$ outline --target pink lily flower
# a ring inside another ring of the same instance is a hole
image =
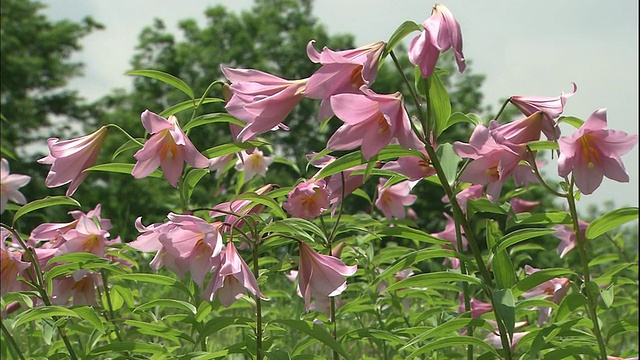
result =
[[[0,202],[0,213],[3,213],[9,200],[18,204],[23,205],[26,203],[26,199],[22,193],[18,189],[26,185],[31,180],[30,176],[17,174],[10,174],[9,164],[6,159],[2,158],[0,161]]]
[[[63,254],[77,252],[88,252],[103,257],[105,254],[107,239],[110,235],[106,230],[102,229],[90,218],[85,216],[79,219],[75,228],[68,231],[63,235],[65,242],[58,249],[58,255]]]
[[[513,144],[525,144],[532,141],[536,141],[540,139],[541,132],[544,131],[545,124],[544,123],[546,118],[542,112],[538,111],[525,118],[505,124],[499,124],[496,120],[491,120],[489,128],[492,136],[499,142],[507,141]],[[551,121],[552,126],[556,125]]]
[[[175,273],[182,279],[187,271],[189,271],[193,280],[201,287],[204,282],[205,276],[213,266],[215,257],[222,251],[222,238],[215,226],[198,217],[187,215],[179,215],[171,213],[168,215],[169,221],[176,226],[169,231],[158,237],[158,241],[162,244],[164,252],[164,262],[165,266]]]
[[[403,181],[393,185],[385,187],[387,179],[381,178],[378,187],[378,197],[375,203],[375,206],[382,211],[387,219],[391,220],[394,216],[398,219],[404,219],[406,216],[405,206],[411,206],[417,199],[417,195],[409,195],[410,192],[417,182]]]
[[[514,213],[529,212],[541,203],[538,201],[529,201],[518,197],[514,197],[509,200],[509,203]]]
[[[378,67],[378,61],[385,46],[385,42],[377,42],[355,49],[340,51],[334,51],[326,47],[319,54],[313,46],[315,40],[311,40],[307,46],[307,54],[311,61],[322,65],[308,80],[306,88],[303,93],[305,97],[322,100],[317,118],[322,120],[330,118],[333,114],[328,100],[333,95],[343,93],[359,93],[360,87],[364,85],[369,86],[375,79]]]
[[[441,4],[435,4],[430,17],[422,23],[423,31],[416,37],[411,42],[409,46],[409,60],[414,65],[419,66],[422,76],[426,78],[430,76],[435,68],[440,53],[453,47],[459,71],[463,72],[466,67],[464,56],[462,52],[462,38],[460,26],[448,8]]]
[[[410,181],[414,181],[429,177],[437,173],[436,172],[425,150],[421,150],[425,158],[414,156],[404,156],[400,157],[395,161],[391,161],[385,164],[382,168],[384,170],[388,170],[397,172],[408,177]]]
[[[317,254],[310,246],[303,242],[299,242],[300,255],[299,260],[298,280],[299,280],[298,290],[305,300],[305,308],[309,312],[312,296],[317,301],[329,297],[333,297],[342,293],[347,287],[345,277],[353,275],[357,270],[357,265],[349,266],[345,265],[341,260],[333,256]]]
[[[324,180],[315,180],[313,178],[299,184],[288,194],[288,198],[283,207],[291,216],[306,219],[314,219],[328,209],[329,205],[329,194]]]
[[[7,238],[11,236],[10,232],[4,228],[0,228],[0,296],[10,292],[27,290],[27,286],[17,279],[31,266],[30,262],[21,261],[23,251],[14,251],[7,248],[5,242]]]
[[[203,299],[211,301],[217,296],[223,306],[228,307],[245,294],[247,290],[252,294],[264,300],[267,300],[259,290],[256,278],[243,259],[238,253],[234,244],[230,241],[226,246],[225,250],[219,254],[216,260],[217,264],[216,269],[207,287],[202,294]]]
[[[492,346],[497,349],[503,349],[501,337],[497,334],[491,331],[484,340],[484,341]],[[520,339],[525,335],[530,332],[514,332],[511,340],[510,338],[510,347],[511,351],[514,351]]]
[[[330,194],[329,199],[329,203],[332,208],[331,216],[333,216],[337,208],[341,202],[343,196],[346,197],[363,185],[364,177],[365,176],[352,174],[354,171],[366,169],[366,164],[362,164],[354,167],[330,176],[327,182],[326,188]],[[323,168],[331,162],[335,161],[335,157],[328,155],[325,155],[311,164],[316,167]],[[313,153],[306,156],[310,160],[317,154]]]
[[[595,111],[575,133],[568,137],[559,138],[560,155],[558,161],[558,172],[560,176],[565,177],[572,173],[577,187],[584,194],[592,194],[600,185],[604,176],[619,182],[629,182],[629,177],[620,156],[630,151],[636,144],[638,139],[637,135],[629,135],[625,132],[613,130],[607,130],[606,109],[600,109]]]
[[[85,170],[94,165],[108,132],[108,128],[104,126],[93,133],[79,138],[61,141],[57,138],[50,138],[47,140],[50,154],[44,158],[38,160],[38,163],[52,165],[48,174],[45,180],[45,185],[50,188],[60,186],[70,182],[71,183],[66,193],[67,197],[73,195],[79,186],[88,174]]]
[[[561,240],[560,244],[558,245],[557,252],[561,259],[571,250],[577,245],[577,238],[572,226],[559,224],[552,227],[557,231],[552,235]],[[579,219],[579,230],[583,237],[584,238],[589,223]]]
[[[471,298],[470,301],[471,314],[472,318],[478,318],[485,313],[492,312],[493,308],[491,304],[483,302],[474,298]],[[459,299],[461,303],[457,312],[461,313],[467,311],[465,306],[463,294],[461,292],[459,295]]]
[[[575,94],[577,87],[575,83],[572,83],[573,87],[573,92],[565,94],[563,91],[558,97],[523,96],[513,96],[509,98],[509,101],[521,111],[525,116],[529,116],[538,111],[545,113],[545,119],[543,122],[542,130],[549,140],[556,140],[560,135],[560,131],[556,124],[553,120],[558,118],[563,111],[567,99]]]
[[[83,305],[96,306],[98,305],[96,297],[96,286],[102,285],[102,282],[98,275],[85,270],[76,270],[71,275],[62,277],[53,278],[53,287],[51,301],[53,305],[66,305],[71,300],[73,306]]]
[[[231,226],[242,227],[245,221],[239,219],[250,213],[261,213],[264,208],[264,205],[255,205],[251,206],[251,200],[237,200],[235,201],[221,203],[215,206],[209,215],[212,218],[221,216],[225,216],[224,225],[220,225],[219,231],[225,232],[229,230]],[[259,195],[264,195],[273,189],[273,184],[267,184],[256,190],[255,193]]]
[[[456,199],[462,210],[466,215],[468,201],[471,200],[482,198],[484,197],[484,186],[480,184],[472,185],[467,187],[461,191],[456,195]],[[451,202],[446,194],[442,199],[443,204]]]
[[[554,278],[542,283],[522,294],[523,297],[528,298],[544,295],[546,300],[552,301],[556,304],[559,304],[567,293],[570,287],[570,282],[568,278]],[[548,307],[542,307],[540,310],[540,314],[538,319],[538,323],[540,326],[546,322],[549,319],[552,309]],[[541,269],[534,268],[528,265],[525,265],[525,273],[529,275],[540,270]]]
[[[330,98],[332,110],[345,124],[338,129],[328,141],[327,148],[334,150],[349,150],[361,146],[363,157],[368,161],[395,138],[401,145],[410,149],[420,149],[424,146],[412,131],[408,116],[404,108],[402,96],[399,92],[388,95],[379,95],[363,86],[359,94],[344,93],[335,95]]]
[[[286,80],[261,71],[250,69],[235,69],[221,66],[221,70],[224,76],[233,83],[230,88],[233,95],[225,107],[230,114],[247,124],[237,136],[238,141],[247,141],[262,133],[279,128],[289,130],[282,122],[300,101],[308,79],[296,80]]]
[[[250,154],[243,150],[238,154],[239,158],[236,163],[235,168],[238,171],[244,171],[245,173],[244,181],[245,183],[251,180],[255,175],[259,175],[265,177],[269,166],[273,161],[273,157],[268,156],[264,156],[263,152],[255,148]]]
[[[179,179],[182,173],[185,161],[190,165],[196,168],[208,168],[209,164],[209,160],[198,151],[179,126],[176,116],[170,116],[167,120],[148,110],[145,110],[141,116],[141,120],[144,127],[152,136],[147,140],[142,149],[138,150],[134,155],[137,161],[131,174],[137,179],[143,178],[149,175],[160,166],[166,178],[171,185],[176,187]]]
[[[447,220],[444,231],[430,234],[433,236],[450,242],[452,246],[441,246],[445,249],[456,249],[454,250],[459,251],[457,244],[457,240],[455,226],[455,222],[453,218],[448,214],[444,212],[444,215]],[[460,259],[456,257],[446,258],[443,263],[443,265],[450,263],[452,269],[460,269]],[[461,240],[463,249],[465,252],[468,248],[468,242],[461,227],[460,226]]]
[[[110,219],[101,218],[101,204],[98,204],[95,209],[91,210],[85,214],[81,211],[76,210],[68,212],[75,219],[68,223],[44,223],[39,225],[31,231],[29,242],[35,245],[44,242],[40,248],[58,248],[66,242],[64,235],[69,231],[76,228],[79,220],[85,216],[98,222],[100,229],[108,231],[112,227]]]

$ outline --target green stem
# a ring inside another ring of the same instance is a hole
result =
[[[102,279],[107,306],[109,317],[107,320],[111,322],[114,326],[116,336],[119,342],[124,342],[119,331],[119,328],[115,321],[115,317],[114,313],[111,299],[110,294],[110,290],[108,284],[108,279],[107,275],[103,269],[100,272]]]
[[[5,326],[2,317],[0,317],[0,324],[2,332],[5,338],[11,346],[15,351],[15,353],[19,359],[24,360],[25,360],[25,358],[10,332],[8,330]]]
[[[256,357],[258,360],[262,360],[264,356],[262,348],[262,338],[263,334],[262,323],[261,304],[261,300],[259,296],[255,294],[256,308]],[[253,270],[255,278],[257,279],[259,275],[258,254],[258,239],[257,234],[254,234],[253,253]]]
[[[132,136],[122,128],[115,124],[111,123],[104,126],[109,127],[113,127],[119,130],[127,137],[132,141],[141,146],[144,146],[144,144],[140,142]]]
[[[535,155],[534,157],[533,152],[528,146],[527,148],[527,154],[528,152],[530,158],[528,162],[529,162],[532,169],[533,169],[534,173],[539,181],[549,192],[558,197],[566,198],[569,196],[566,194],[564,194],[557,191],[547,184],[543,177],[542,177],[538,168],[535,159]]]
[[[506,360],[511,360],[511,349],[507,331],[503,321],[497,309],[498,307],[491,290],[494,286],[493,280],[483,260],[481,251],[473,231],[456,198],[453,190],[449,184],[444,171],[439,161],[436,153],[431,143],[429,136],[423,137],[418,133],[415,134],[421,139],[425,145],[425,149],[436,172],[438,178],[446,194],[450,200],[453,212],[455,225],[457,227],[462,226],[465,235],[471,248],[484,284],[487,288],[484,289],[491,302],[496,319],[503,349]],[[418,99],[414,95],[419,117],[423,123],[430,124],[430,112],[426,111],[426,117],[422,114]],[[394,62],[400,73],[404,74],[398,62]],[[412,87],[405,75],[403,76],[409,87]]]
[[[499,111],[495,118],[496,122],[500,116],[506,107],[506,106],[509,102],[509,99],[506,99]]]
[[[572,176],[567,193],[567,200],[573,224],[573,229],[576,236],[577,247],[580,255],[582,266],[582,274],[584,278],[584,289],[588,300],[587,304],[590,317],[593,323],[593,332],[597,340],[600,354],[601,360],[607,360],[607,350],[600,328],[597,313],[597,300],[591,290],[591,281],[588,256],[586,250],[587,242],[580,230],[579,224],[579,220],[573,191],[574,187],[574,180]]]
[[[465,306],[466,311],[471,311],[470,298],[469,288],[468,283],[462,281],[463,295],[463,299]],[[460,254],[463,250],[462,239],[462,235],[460,231],[460,227],[456,226],[455,230],[456,234],[457,250]],[[474,353],[472,344],[467,347],[467,360],[474,360],[473,353]],[[464,261],[459,258],[460,268],[462,274],[469,274],[468,270]],[[473,337],[474,327],[471,325],[467,325],[467,336]]]

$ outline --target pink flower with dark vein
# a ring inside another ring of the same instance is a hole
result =
[[[380,178],[380,182],[378,185],[378,197],[375,202],[375,206],[382,211],[387,219],[390,220],[394,217],[398,219],[404,219],[406,216],[405,206],[411,206],[417,199],[417,195],[411,195],[410,192],[417,182],[404,181],[385,187],[388,179]]]
[[[48,187],[55,187],[63,185],[67,183],[71,183],[66,192],[67,197],[73,195],[79,186],[89,173],[84,170],[94,165],[108,132],[108,128],[104,126],[93,133],[79,138],[61,141],[57,138],[49,138],[47,141],[50,154],[44,158],[38,160],[38,163],[52,165],[44,183]]]
[[[560,155],[558,162],[558,172],[560,176],[565,177],[572,173],[575,184],[583,194],[591,194],[599,187],[604,177],[620,182],[629,182],[629,177],[622,162],[621,157],[632,149],[636,144],[638,139],[637,135],[629,135],[625,132],[614,130],[607,130],[606,109],[599,109],[593,113],[575,133],[568,137],[564,136],[559,139]]]
[[[341,260],[333,256],[319,254],[304,242],[299,242],[299,247],[300,251],[298,277],[299,283],[298,288],[299,292],[305,300],[305,308],[309,312],[312,297],[318,300],[336,296],[342,293],[347,287],[345,276],[349,276],[354,275],[357,269],[357,265],[349,266],[345,265]]]
[[[256,278],[240,255],[239,255],[233,242],[228,242],[224,251],[220,253],[216,260],[216,269],[207,287],[202,294],[203,299],[211,301],[217,296],[223,306],[228,307],[247,293],[247,291],[263,300],[267,300],[259,290]]]
[[[338,129],[328,141],[327,148],[334,150],[349,150],[361,147],[363,157],[368,160],[378,153],[394,139],[406,148],[419,150],[424,147],[412,130],[408,115],[404,109],[402,95],[398,93],[387,95],[378,94],[362,86],[361,93],[355,94],[346,93],[334,95],[330,98],[331,108],[338,118],[342,120],[345,124]]]
[[[571,250],[576,247],[577,243],[577,238],[572,226],[561,224],[559,224],[552,227],[556,232],[552,235],[561,240],[558,246],[557,251],[558,255],[562,258]],[[589,225],[589,223],[579,219],[579,230],[583,238]]]
[[[142,123],[145,128],[152,136],[147,140],[142,149],[138,150],[134,155],[137,161],[131,174],[137,179],[143,178],[149,175],[160,166],[165,176],[165,177],[172,186],[177,187],[178,181],[182,173],[185,161],[190,165],[196,168],[208,168],[209,164],[209,160],[198,151],[179,126],[177,119],[173,115],[166,119],[146,109],[141,116]]]
[[[543,112],[545,116],[541,129],[550,140],[556,140],[560,135],[560,131],[556,124],[553,120],[557,119],[563,111],[567,99],[575,94],[577,87],[575,83],[572,83],[573,87],[573,91],[569,93],[562,92],[559,96],[553,97],[529,96],[513,96],[509,98],[509,101],[521,111],[525,116],[529,116],[538,111]]]
[[[333,114],[328,99],[333,95],[341,93],[359,93],[362,85],[369,86],[375,79],[378,67],[378,61],[385,46],[385,42],[378,42],[354,49],[339,51],[334,51],[326,47],[321,52],[317,52],[313,46],[313,40],[307,44],[307,54],[311,61],[322,65],[309,79],[304,93],[305,97],[322,100],[318,116],[320,120],[329,119]]]
[[[233,95],[225,107],[230,114],[247,124],[237,136],[237,141],[247,141],[262,133],[279,128],[288,130],[288,126],[281,124],[303,97],[303,93],[308,79],[296,80],[286,80],[261,71],[250,69],[235,69],[221,66],[222,73],[233,84],[229,87]]]
[[[430,76],[435,68],[440,53],[453,48],[455,55],[459,71],[463,72],[466,67],[464,56],[462,52],[462,38],[460,26],[448,8],[441,4],[435,4],[433,8],[431,16],[422,23],[423,30],[419,35],[412,40],[409,46],[409,60],[414,65],[419,66],[422,76],[426,78]]]
[[[24,186],[32,179],[28,175],[10,174],[9,162],[3,158],[0,161],[0,213],[3,213],[6,208],[8,200],[22,205],[26,203],[26,199],[22,193],[18,189]]]

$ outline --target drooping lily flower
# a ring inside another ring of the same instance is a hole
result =
[[[584,194],[591,194],[599,187],[604,176],[610,179],[620,182],[629,182],[629,177],[620,156],[630,151],[636,144],[638,139],[638,135],[629,135],[623,131],[607,130],[606,109],[599,109],[593,113],[575,133],[568,137],[559,138],[560,155],[558,161],[558,172],[560,176],[565,177],[572,173],[577,187]]]
[[[419,66],[422,76],[426,78],[430,76],[435,68],[439,54],[453,47],[459,71],[463,72],[466,67],[464,56],[462,52],[462,38],[460,26],[448,8],[441,4],[435,4],[433,8],[431,16],[422,23],[423,30],[419,35],[412,40],[409,46],[409,60],[414,65]]]
[[[474,298],[470,298],[470,308],[472,318],[478,318],[485,313],[492,312],[493,308],[491,304],[483,302]],[[467,311],[464,301],[464,297],[462,293],[459,294],[459,299],[461,303],[457,312],[461,313]]]
[[[228,307],[245,294],[247,290],[252,294],[264,300],[267,300],[259,290],[256,278],[240,255],[239,255],[233,242],[229,242],[226,245],[225,251],[221,252],[216,261],[217,262],[216,269],[209,284],[202,294],[203,299],[211,301],[217,296],[223,306]]]
[[[494,139],[498,139],[503,141],[507,141],[513,144],[525,144],[531,141],[536,141],[540,139],[540,136],[545,126],[545,115],[539,111],[523,119],[518,120],[505,124],[500,124],[496,121],[492,120],[489,127],[491,134]],[[554,126],[553,122],[551,120],[551,126]]]
[[[552,235],[561,240],[558,246],[557,251],[558,255],[562,258],[571,250],[577,245],[577,238],[575,232],[573,231],[573,227],[563,224],[559,224],[552,227],[557,231]],[[583,238],[584,238],[589,223],[579,219],[579,230]]]
[[[426,150],[420,150],[423,154],[424,158],[416,156],[403,156],[394,161],[391,161],[385,164],[382,168],[384,170],[389,170],[397,172],[408,177],[410,181],[420,180],[436,174],[435,168],[432,165]]]
[[[423,148],[423,145],[412,131],[408,116],[404,108],[402,95],[398,93],[387,95],[380,95],[362,86],[361,93],[355,94],[346,93],[334,95],[330,99],[332,109],[336,116],[346,123],[338,129],[328,141],[327,148],[334,150],[346,150],[355,149],[360,145],[364,159],[368,160],[379,152],[395,138],[404,147],[417,150]]]
[[[269,166],[273,161],[273,157],[265,156],[261,150],[256,149],[252,151],[254,152],[248,153],[244,150],[238,153],[239,158],[236,163],[235,168],[238,171],[245,171],[244,181],[245,183],[251,180],[255,175],[259,175],[265,177]]]
[[[109,232],[99,227],[93,219],[85,216],[79,219],[74,229],[69,230],[63,235],[65,242],[58,249],[58,255],[63,254],[77,252],[88,252],[101,257],[105,255],[106,244],[108,243]]]
[[[224,223],[226,224],[220,226],[220,231],[225,232],[229,230],[231,226],[242,227],[244,222],[238,219],[250,213],[260,213],[264,209],[264,205],[259,204],[251,206],[252,200],[235,200],[233,201],[221,203],[213,207],[213,209],[209,215],[212,218],[224,216]],[[274,188],[274,184],[267,184],[254,191],[259,195],[264,195]]]
[[[73,306],[84,305],[94,306],[98,305],[96,297],[96,286],[103,284],[98,275],[87,270],[76,270],[71,275],[59,277],[53,279],[53,284],[51,302],[55,305],[67,305],[71,301]]]
[[[538,285],[522,294],[523,297],[528,298],[543,295],[545,295],[545,299],[554,302],[555,304],[559,304],[567,293],[570,287],[570,282],[568,278],[554,278]],[[549,319],[552,309],[549,307],[541,307],[538,320],[538,324],[541,326]],[[528,265],[525,265],[525,273],[528,275],[533,274],[541,269],[534,268]]]
[[[305,97],[322,100],[318,116],[320,120],[329,119],[333,114],[328,99],[333,95],[341,93],[359,93],[362,85],[370,86],[375,79],[378,67],[378,61],[385,46],[385,42],[377,42],[351,50],[334,51],[326,47],[320,53],[315,50],[312,39],[307,46],[307,54],[311,61],[322,65],[309,79],[304,93]]]
[[[484,186],[480,184],[471,185],[462,190],[456,195],[456,199],[462,211],[466,214],[468,201],[471,200],[478,199],[484,197]],[[442,198],[442,202],[449,203],[450,201],[447,195]]]
[[[291,216],[306,219],[313,219],[329,208],[329,192],[326,187],[326,182],[323,180],[315,180],[313,178],[299,184],[288,194],[288,198],[283,207]]]
[[[209,160],[198,151],[179,126],[177,119],[173,115],[167,119],[163,118],[149,110],[145,110],[141,116],[142,123],[146,130],[152,135],[144,145],[142,149],[138,150],[134,155],[137,161],[131,174],[137,179],[143,178],[149,175],[160,166],[165,176],[165,177],[172,186],[176,187],[183,170],[185,161],[190,165],[196,168],[207,168],[209,165]]]
[[[514,197],[509,200],[509,203],[514,213],[529,212],[541,203],[538,201],[529,201],[518,197]]]
[[[49,138],[47,141],[50,154],[44,158],[38,160],[38,163],[52,165],[48,174],[45,180],[45,185],[50,188],[60,186],[70,182],[71,183],[66,192],[67,197],[73,195],[79,186],[88,174],[85,170],[94,165],[108,132],[108,128],[104,126],[93,133],[79,138],[61,141],[57,138]]]
[[[222,73],[232,83],[230,87],[232,96],[225,107],[230,114],[247,124],[237,136],[237,141],[247,141],[262,133],[279,128],[288,130],[288,126],[281,124],[303,97],[303,93],[308,79],[296,80],[286,80],[261,71],[250,69],[235,69],[221,66]]]
[[[444,212],[444,215],[447,221],[445,227],[443,231],[430,234],[433,236],[450,242],[452,246],[441,246],[445,249],[455,249],[456,251],[460,251],[458,245],[454,219],[448,214]],[[446,264],[450,263],[452,269],[460,269],[460,259],[456,257],[446,258],[442,264]],[[461,226],[459,229],[461,236],[462,249],[466,251],[468,247],[468,242]]]
[[[362,164],[351,168],[339,173],[331,175],[326,183],[326,188],[329,192],[329,204],[331,205],[332,209],[331,215],[333,216],[339,204],[341,203],[343,196],[346,197],[363,185],[364,179],[364,175],[360,175],[352,174],[354,171],[366,169],[366,164]],[[326,155],[313,162],[312,165],[316,167],[323,168],[331,162],[335,161],[335,157],[328,155]],[[309,161],[317,154],[314,153],[306,155]]]
[[[31,265],[29,262],[25,262],[21,260],[23,251],[13,251],[7,248],[5,244],[6,239],[11,236],[10,232],[4,228],[0,228],[0,296],[8,292],[27,290],[27,286],[18,280],[18,276],[24,273]]]
[[[29,242],[31,242],[35,245],[43,242],[41,248],[57,248],[64,244],[65,240],[64,235],[69,231],[76,228],[79,220],[84,217],[88,217],[98,224],[100,229],[108,231],[112,228],[111,220],[101,217],[101,204],[97,204],[95,208],[85,213],[81,211],[75,210],[67,212],[75,219],[68,223],[44,223],[39,225],[33,229],[29,237]]]
[[[347,266],[339,259],[333,256],[317,254],[310,246],[303,242],[299,242],[300,255],[299,259],[298,282],[299,280],[298,290],[305,300],[305,308],[309,312],[312,297],[318,301],[328,297],[333,297],[342,293],[347,287],[345,277],[355,274],[358,265]]]
[[[575,83],[572,83],[573,87],[573,91],[566,94],[563,91],[560,96],[552,97],[528,96],[513,96],[509,98],[509,101],[521,111],[526,116],[531,116],[536,112],[541,111],[545,116],[541,130],[543,131],[549,140],[557,140],[561,132],[553,120],[557,119],[563,111],[567,99],[575,94],[577,87]]]
[[[1,191],[0,202],[0,213],[3,213],[9,200],[22,205],[26,203],[26,199],[22,193],[18,189],[24,186],[32,179],[28,175],[10,174],[9,162],[3,158],[0,161],[0,187]]]
[[[409,195],[410,192],[417,182],[403,181],[393,185],[385,187],[387,180],[388,179],[380,178],[380,182],[378,185],[378,197],[375,203],[375,206],[382,211],[387,219],[391,220],[394,216],[398,219],[404,219],[406,216],[405,206],[411,206],[417,199],[417,195]]]

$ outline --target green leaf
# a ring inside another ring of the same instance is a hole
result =
[[[3,146],[0,145],[0,152],[2,155],[2,157],[8,158],[13,160],[17,160],[14,154],[8,150]]]
[[[158,274],[140,273],[136,273],[134,274],[118,275],[113,278],[115,282],[115,280],[129,280],[139,282],[170,286],[180,290],[191,296],[191,292],[182,282],[170,277],[163,275]]]
[[[272,233],[280,233],[289,234],[300,237],[300,240],[306,239],[311,242],[315,242],[315,238],[321,239],[325,244],[327,240],[326,236],[322,230],[315,224],[307,220],[299,218],[285,218],[273,222],[269,224],[262,230],[261,234]],[[313,236],[309,235],[310,232]]]
[[[532,141],[527,143],[528,148],[533,151],[546,150],[559,150],[559,147],[558,142],[554,141],[546,141],[540,140],[542,141]]]
[[[485,349],[489,351],[497,358],[499,358],[497,351],[489,344],[482,340],[474,337],[457,335],[457,336],[446,337],[433,340],[418,349],[405,358],[407,359],[422,358],[430,358],[422,356],[434,350],[446,347],[465,345],[468,346],[470,345],[476,347]]]
[[[502,237],[492,250],[493,253],[496,254],[503,251],[508,248],[508,247],[532,238],[544,236],[552,234],[556,231],[555,229],[539,228],[524,228],[512,232]]]
[[[365,239],[366,242],[374,239],[386,237],[398,237],[408,239],[414,241],[417,245],[421,242],[439,245],[451,245],[448,241],[435,237],[423,231],[405,226],[399,225],[392,227],[386,227],[381,230],[376,231],[376,233],[372,235],[368,235]]]
[[[442,249],[422,249],[420,250],[416,250],[397,259],[392,265],[388,267],[378,276],[373,281],[370,286],[375,288],[378,283],[404,269],[410,268],[415,264],[428,259],[437,258],[464,257],[465,256],[452,250]]]
[[[572,293],[565,296],[560,303],[558,308],[555,313],[555,317],[556,321],[561,321],[565,319],[568,315],[578,309],[578,308],[586,306],[588,302],[587,298],[583,294],[579,293]]]
[[[436,138],[443,132],[446,127],[449,118],[451,114],[451,104],[449,96],[436,71],[428,78],[429,88],[429,104],[430,110],[435,121],[434,124],[434,133],[436,134]]]
[[[194,305],[184,301],[172,299],[157,299],[146,303],[137,307],[134,311],[135,312],[142,310],[156,307],[160,307],[165,308],[170,307],[185,310],[195,315],[197,311]]]
[[[439,148],[437,150],[438,159],[440,160],[444,173],[449,185],[453,185],[457,176],[458,166],[462,158],[455,153],[451,144],[449,143],[445,143],[437,147]]]
[[[512,289],[499,289],[493,291],[493,295],[495,300],[496,306],[495,310],[496,310],[503,322],[509,334],[509,336],[512,340],[515,326],[516,313],[515,310],[515,299],[511,290]]]
[[[440,272],[424,273],[412,276],[391,285],[382,291],[389,292],[412,287],[428,287],[434,284],[439,284],[453,282],[466,282],[471,284],[480,285],[481,281],[477,277],[469,275],[445,271]]]
[[[518,282],[512,289],[514,296],[518,296],[523,293],[546,281],[550,280],[557,277],[565,277],[575,275],[575,273],[568,269],[558,268],[552,268],[548,269],[543,269],[529,275],[528,275],[523,279]]]
[[[346,359],[350,358],[340,344],[333,338],[329,332],[315,323],[299,320],[281,319],[283,320],[274,320],[272,322],[281,324],[297,330],[306,334],[314,338],[332,349],[341,355]]]
[[[191,198],[194,189],[197,184],[205,175],[209,173],[209,169],[197,169],[193,168],[195,169],[190,169],[181,185],[180,191],[182,192],[184,200],[187,201]]]
[[[205,338],[225,328],[230,326],[239,327],[248,327],[249,324],[255,323],[255,321],[251,319],[237,316],[231,317],[226,317],[222,316],[220,317],[216,317],[208,321],[200,332],[199,337],[197,343],[199,343],[201,338]]]
[[[196,105],[195,101],[189,100],[174,105],[166,109],[159,114],[158,115],[162,117],[167,118],[181,111],[188,110],[194,108]],[[224,103],[224,99],[214,98],[206,98],[202,100],[202,104],[213,103]]]
[[[608,340],[613,336],[620,333],[625,332],[638,332],[638,326],[636,323],[635,325],[623,320],[622,320],[613,324],[609,329],[607,335],[607,340]]]
[[[40,307],[32,308],[16,316],[12,325],[14,329],[15,328],[21,325],[29,322],[38,320],[43,319],[51,319],[55,317],[64,317],[68,316],[77,318],[81,316],[75,312],[67,308],[60,306],[42,306]]]
[[[551,224],[571,224],[572,219],[569,213],[562,211],[557,212],[535,213],[527,213],[529,212],[515,214],[515,217],[508,217],[506,227],[508,231],[511,228],[529,225],[543,225],[547,226]]]
[[[295,171],[297,177],[301,174],[300,170],[296,164],[295,163],[295,162],[283,157],[276,157],[274,158],[273,159],[273,163],[277,163],[285,165],[289,167],[293,170]]]
[[[614,285],[612,284],[607,287],[606,288],[601,290],[600,294],[603,302],[605,306],[606,309],[610,308],[613,303],[614,299]]]
[[[287,218],[287,216],[278,203],[272,198],[267,195],[259,195],[254,192],[248,192],[235,196],[232,201],[244,200],[248,200],[252,202],[264,205],[270,208],[273,212],[275,216],[282,218]]]
[[[187,132],[192,129],[196,127],[212,123],[219,123],[221,122],[233,124],[244,127],[246,124],[240,120],[226,113],[213,113],[199,116],[190,121],[182,127],[183,131]]]
[[[156,70],[133,70],[125,73],[125,75],[142,76],[155,79],[165,83],[176,88],[184,93],[192,99],[195,97],[193,90],[182,80],[174,76],[164,72]]]
[[[506,246],[503,249],[495,251],[493,254],[493,258],[491,264],[491,271],[493,272],[497,285],[499,289],[506,289],[512,287],[516,282],[516,277],[514,267],[510,257],[506,250]],[[488,220],[486,227],[486,237],[489,247],[495,247],[497,242],[497,238],[501,236],[501,234],[497,222],[493,220]]]
[[[203,155],[209,158],[213,158],[225,155],[232,154],[239,152],[243,150],[249,149],[261,146],[267,143],[260,141],[248,141],[246,142],[236,142],[228,143],[216,146],[207,150],[203,151]]]
[[[133,353],[150,353],[158,355],[167,355],[167,350],[160,345],[145,342],[141,343],[131,342],[114,342],[114,343],[105,345],[94,349],[86,355],[90,358],[98,355],[114,353],[122,353],[126,352]]]
[[[627,207],[614,210],[601,216],[589,224],[589,225],[586,231],[586,239],[594,239],[601,235],[630,221],[636,220],[638,217],[638,207]]]
[[[130,140],[125,143],[118,148],[113,154],[111,159],[112,161],[120,154],[128,150],[136,149],[141,147],[140,143],[144,143],[146,139],[140,138],[136,138],[136,141],[132,140]]]
[[[87,306],[77,307],[71,308],[79,317],[88,322],[93,326],[93,328],[104,334],[105,332],[105,328],[101,318],[96,311],[96,310],[91,307]]]
[[[415,31],[422,31],[423,27],[412,21],[405,21],[399,26],[391,36],[388,41],[386,47],[382,56],[383,58],[387,56],[406,36]]]
[[[469,123],[475,126],[479,124],[479,123],[475,117],[469,117],[469,116],[459,112],[453,112],[449,117],[443,130],[443,131],[455,124],[460,123]]]
[[[77,207],[79,208],[81,205],[74,199],[70,197],[64,196],[48,196],[42,199],[35,200],[24,205],[19,208],[14,215],[13,220],[13,225],[21,217],[31,212],[41,209],[53,206],[66,205]]]
[[[131,175],[135,164],[121,163],[108,163],[106,164],[95,165],[91,167],[84,170],[85,171],[97,171],[118,173],[127,174]],[[162,178],[163,176],[162,172],[157,169],[149,175],[149,177],[156,178]]]
[[[583,125],[584,121],[576,117],[570,116],[560,116],[557,121],[559,123],[563,122],[571,125],[578,129],[579,128]]]
[[[425,340],[425,339],[441,337],[446,335],[454,331],[457,331],[468,326],[478,327],[487,324],[483,319],[475,318],[457,318],[445,322],[432,329],[422,332],[421,334],[414,338],[405,345],[401,347],[401,350],[404,350],[415,345]]]
[[[318,179],[324,178],[332,175],[352,168],[365,163],[366,162],[362,156],[359,150],[345,155],[337,159],[326,166],[314,177]],[[381,150],[377,156],[378,160],[386,160],[403,156],[416,156],[421,158],[425,158],[423,154],[417,151],[409,150],[398,145],[389,145]]]

